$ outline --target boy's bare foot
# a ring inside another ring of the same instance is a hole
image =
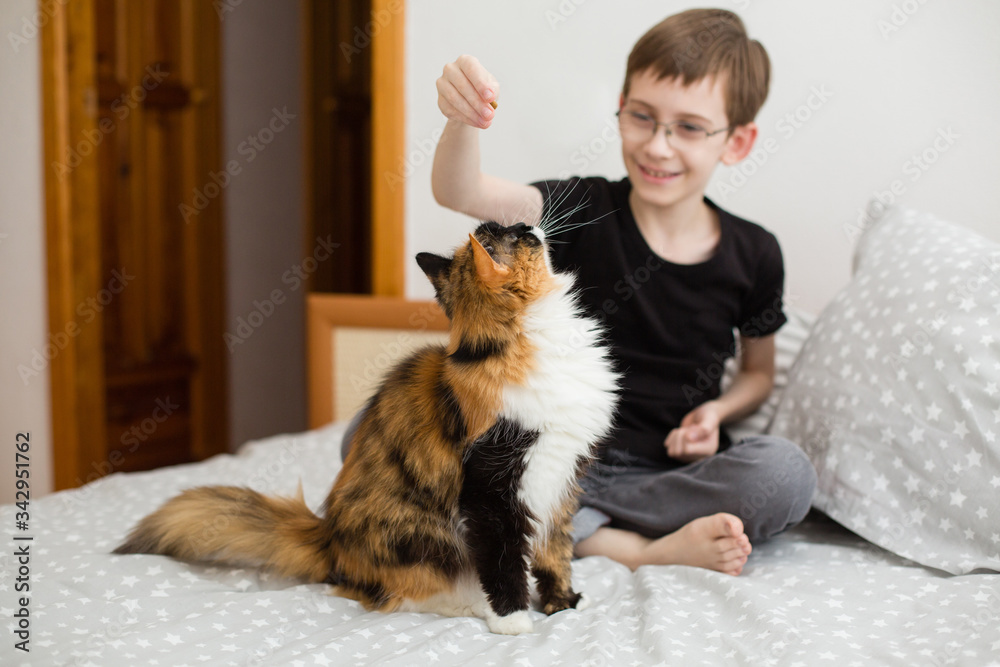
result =
[[[590,537],[577,544],[575,551],[577,556],[603,555],[622,563],[633,569],[645,564],[677,564],[706,568],[732,575],[740,574],[751,550],[750,541],[744,533],[742,521],[732,514],[720,513],[693,520],[675,532],[658,539],[652,540],[629,531],[605,527],[600,529]]]
[[[706,568],[732,575],[739,575],[752,549],[748,537],[744,534],[742,521],[736,516],[726,513],[719,513],[692,521],[673,533],[648,542],[640,559],[651,564],[680,564]]]

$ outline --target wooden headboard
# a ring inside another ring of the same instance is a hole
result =
[[[307,297],[309,412],[310,429],[332,422],[348,420],[364,404],[388,369],[411,351],[423,345],[447,340],[448,320],[436,303],[427,301],[409,301],[399,298],[314,293]]]

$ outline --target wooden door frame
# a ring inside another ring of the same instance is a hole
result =
[[[92,53],[95,47],[94,0],[79,0],[69,3],[54,3],[50,20],[41,26],[43,135],[49,335],[54,344],[48,357],[51,389],[53,476],[55,490],[74,487],[99,475],[106,457],[105,396],[102,318],[81,322],[76,307],[99,293],[101,277],[101,233],[97,163],[80,155],[89,144],[78,142],[79,137],[97,136],[97,101],[95,64],[91,58],[72,58],[71,53]],[[99,470],[88,470],[91,461]]]
[[[381,28],[372,31],[372,252],[372,285],[374,294],[384,296],[405,296],[405,183],[395,187],[393,177],[399,175],[400,167],[404,163],[406,103],[405,79],[405,0],[372,0],[372,24]]]
[[[40,31],[48,305],[50,344],[46,350],[51,386],[53,477],[56,490],[75,487],[109,473],[121,464],[109,456],[107,443],[103,327],[93,304],[109,277],[101,275],[101,227],[97,162],[87,157],[96,153],[96,137],[103,136],[97,126],[97,77],[93,58],[72,56],[95,52],[95,0],[75,0],[67,3],[54,3]],[[201,227],[201,257],[191,259],[201,272],[183,287],[198,306],[188,311],[187,339],[195,352],[222,345],[225,310],[223,212],[224,192],[199,213],[197,224]],[[204,136],[185,138],[196,143],[194,175],[214,173],[221,168],[220,71],[220,37],[216,12],[210,3],[192,3],[201,16],[184,16],[187,27],[201,22],[215,28],[201,32],[197,41],[201,57],[182,73],[201,82],[194,94],[199,127],[205,131]],[[228,416],[225,357],[205,354],[192,387],[192,421],[205,437],[192,443],[193,454],[200,459],[227,448]],[[188,225],[188,236],[200,231]],[[185,187],[204,184],[184,183]]]

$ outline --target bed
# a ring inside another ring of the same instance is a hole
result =
[[[326,587],[279,579],[255,571],[190,565],[155,556],[114,556],[109,553],[137,520],[183,488],[204,484],[244,484],[261,491],[292,495],[301,480],[307,504],[318,507],[340,467],[339,446],[346,422],[387,365],[413,347],[442,337],[447,322],[433,304],[365,297],[311,296],[309,305],[311,430],[247,443],[235,454],[150,472],[114,474],[83,487],[32,502],[30,653],[16,650],[14,575],[18,562],[5,548],[1,607],[9,628],[0,663],[16,665],[460,665],[544,667],[563,665],[995,665],[1000,655],[1000,447],[995,443],[1000,421],[1000,334],[976,322],[1000,317],[1000,248],[930,216],[897,209],[881,216],[860,238],[852,282],[818,318],[795,313],[778,338],[779,389],[762,410],[735,429],[738,434],[768,429],[801,442],[821,477],[813,512],[801,525],[755,548],[741,577],[681,566],[642,567],[635,572],[602,557],[574,561],[574,585],[594,601],[588,609],[536,616],[534,633],[515,637],[491,635],[482,620],[410,613],[378,614],[327,593]],[[4,505],[0,522],[11,546],[16,507]],[[921,251],[900,258],[893,250],[901,240]],[[937,295],[935,288],[961,291],[955,299]],[[972,330],[972,341],[955,342]]]

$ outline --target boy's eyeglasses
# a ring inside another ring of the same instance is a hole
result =
[[[729,127],[711,131],[691,122],[680,120],[667,123],[660,123],[647,114],[631,110],[623,109],[615,113],[619,120],[620,130],[623,138],[635,141],[648,141],[654,137],[658,127],[664,127],[669,141],[675,149],[696,148],[702,145],[707,138],[730,129]]]

